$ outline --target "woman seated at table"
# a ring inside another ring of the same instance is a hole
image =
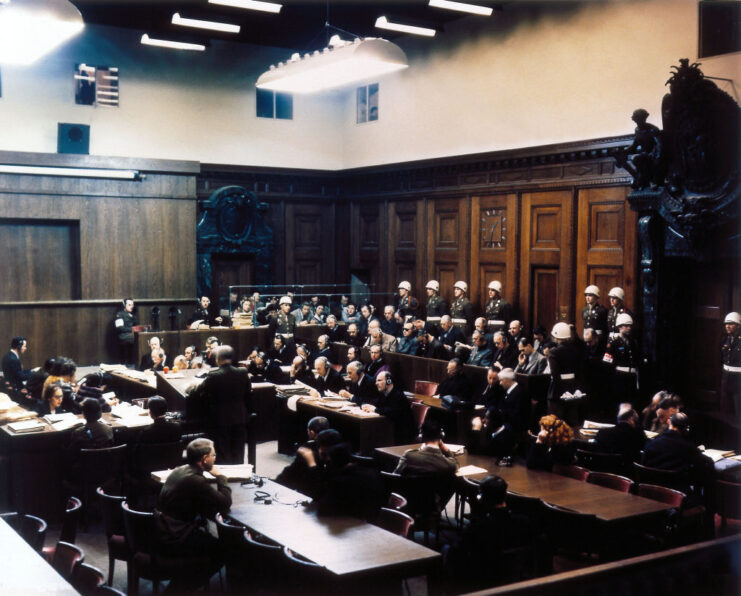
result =
[[[541,469],[550,470],[555,463],[570,465],[574,461],[575,449],[573,442],[574,434],[572,429],[562,420],[554,415],[546,415],[539,420],[540,430],[529,450],[527,460],[527,467],[533,469]]]
[[[68,412],[80,414],[80,405],[75,388],[77,365],[72,359],[64,357],[56,357],[52,372],[44,383],[44,387],[41,394],[43,395],[47,387],[55,383],[59,383],[63,391],[63,399],[61,407]]]
[[[61,407],[64,395],[61,383],[57,382],[48,385],[44,390],[42,396],[43,403],[40,406],[38,412],[39,416],[43,416],[50,415],[67,413],[67,411]]]

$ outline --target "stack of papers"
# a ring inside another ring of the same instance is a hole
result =
[[[111,413],[118,421],[122,425],[130,428],[133,427],[145,426],[154,423],[148,411],[138,406],[123,402],[111,408]]]
[[[37,419],[18,422],[8,424],[8,428],[15,433],[22,433],[35,432],[45,430],[46,427],[42,421]]]
[[[445,443],[445,445],[448,449],[453,455],[461,455],[465,453],[466,449],[465,445],[451,444]]]
[[[707,456],[711,458],[715,463],[725,458],[734,456],[735,454],[734,450],[727,451],[715,449],[704,449],[703,453]]]
[[[472,465],[468,465],[458,469],[456,473],[457,476],[467,476],[485,473],[489,470],[476,466]]]
[[[100,370],[104,372],[120,372],[128,370],[126,366],[122,364],[107,364],[101,363],[99,366]]]
[[[614,424],[608,423],[603,423],[587,420],[585,420],[583,424],[583,429],[599,429],[610,428],[614,427]]]
[[[59,431],[73,428],[84,425],[84,420],[71,413],[66,413],[62,414],[44,415],[44,420],[51,425],[53,429]]]

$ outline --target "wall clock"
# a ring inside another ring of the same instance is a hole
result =
[[[504,210],[490,208],[481,211],[481,219],[480,223],[481,235],[481,248],[504,248],[506,243],[506,219]]]

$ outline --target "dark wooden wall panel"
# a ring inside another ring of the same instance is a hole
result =
[[[431,278],[437,279],[440,283],[440,293],[449,304],[453,299],[453,285],[457,280],[469,281],[469,264],[468,253],[470,246],[469,238],[470,230],[468,207],[468,201],[464,198],[442,198],[427,202],[427,220],[428,224],[427,245],[428,262],[432,265]]]

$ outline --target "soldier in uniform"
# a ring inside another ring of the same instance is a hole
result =
[[[578,426],[579,420],[579,400],[565,400],[561,397],[567,392],[573,395],[580,383],[579,375],[581,367],[579,350],[571,340],[571,328],[564,322],[555,323],[551,334],[557,344],[549,349],[547,358],[551,376],[551,382],[547,393],[548,409],[549,414],[554,414],[571,425]]]
[[[726,334],[721,350],[722,363],[723,369],[721,375],[721,411],[738,417],[741,411],[741,315],[737,312],[730,312],[725,318],[724,323]]]
[[[292,304],[290,296],[283,296],[279,302],[279,313],[269,322],[269,334],[273,339],[276,333],[281,334],[285,339],[287,343],[293,343],[293,337],[296,325],[295,317],[290,312]]]
[[[625,291],[619,287],[615,287],[610,290],[608,296],[611,306],[608,311],[607,318],[607,330],[610,338],[616,337],[620,334],[616,324],[617,316],[623,313],[630,315],[632,319],[633,313],[625,307],[624,302]]]
[[[135,364],[134,359],[134,337],[132,328],[138,325],[137,316],[133,314],[134,302],[130,297],[123,300],[123,309],[117,312],[114,323],[119,343],[121,362],[127,365]]]
[[[585,290],[585,294],[586,306],[582,309],[583,329],[591,328],[594,329],[603,345],[606,341],[607,325],[607,310],[599,302],[600,293],[599,288],[595,285],[590,285]]]
[[[619,332],[618,336],[610,340],[602,360],[612,367],[611,398],[606,410],[608,412],[616,412],[619,403],[625,402],[634,404],[637,396],[638,366],[640,361],[637,341],[631,335],[633,321],[631,316],[622,312],[617,318],[616,323]]]
[[[435,280],[429,280],[426,286],[426,290],[428,298],[426,306],[426,317],[441,317],[447,313],[447,303],[439,296],[439,282]]]
[[[463,281],[457,281],[454,285],[454,292],[455,300],[451,303],[450,314],[451,318],[456,325],[464,325],[466,336],[470,333],[474,318],[472,305],[466,296],[468,289],[467,283]]]
[[[489,324],[490,331],[494,332],[502,330],[506,328],[512,318],[512,309],[510,304],[501,297],[502,285],[500,281],[495,280],[489,283],[488,288],[488,294],[489,298],[485,306],[485,314]]]
[[[419,311],[419,301],[411,295],[411,284],[407,281],[401,281],[398,288],[399,299],[397,305],[397,311],[405,321],[408,317],[413,317],[417,315]]]

